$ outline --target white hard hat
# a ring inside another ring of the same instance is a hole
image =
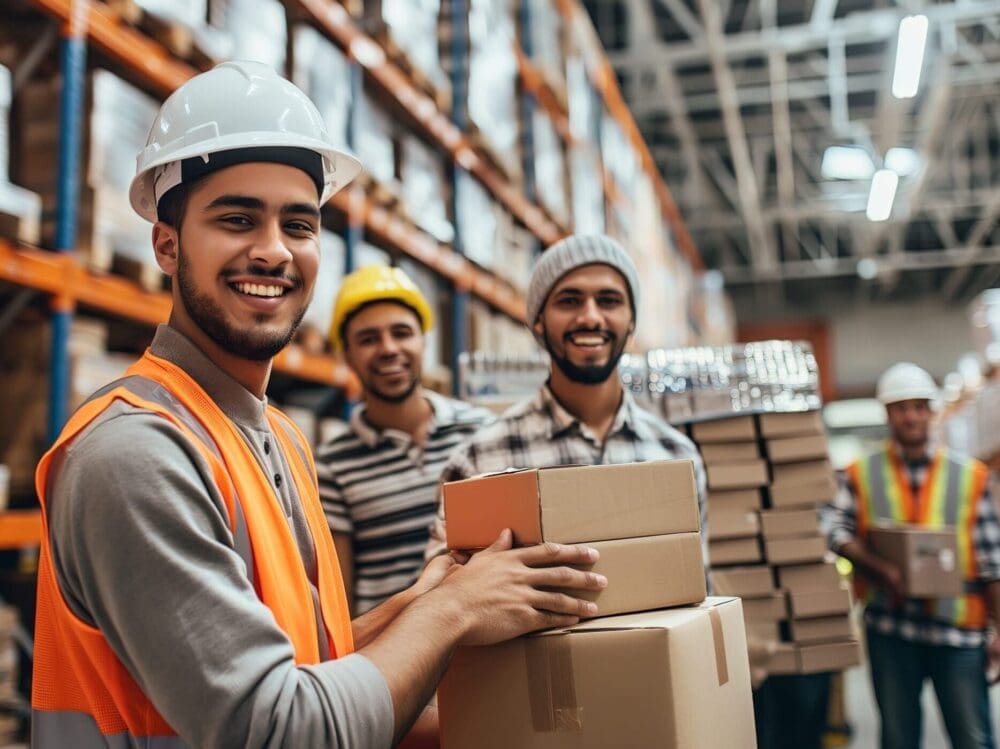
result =
[[[312,170],[293,160],[288,162],[312,172],[320,193],[321,204],[358,175],[362,166],[356,158],[332,146],[323,120],[315,106],[301,90],[262,62],[224,62],[189,80],[165,100],[150,130],[145,147],[137,156],[137,170],[129,191],[131,205],[142,217],[152,222],[157,221],[157,202],[167,191],[184,181],[191,169],[204,173],[236,163],[259,159],[242,157],[238,162],[233,160],[233,155],[251,148],[264,161],[286,162],[286,154],[317,155],[316,169]],[[213,165],[211,155],[227,153],[231,159]]]
[[[932,405],[936,403],[939,394],[938,389],[931,375],[926,371],[915,364],[907,362],[902,362],[894,365],[884,372],[878,380],[876,391],[876,397],[884,405],[911,399],[925,399],[931,401]]]

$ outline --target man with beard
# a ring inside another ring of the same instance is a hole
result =
[[[856,596],[865,604],[866,639],[873,686],[881,717],[881,748],[886,749],[918,749],[922,727],[921,691],[928,677],[934,686],[945,727],[954,748],[983,749],[995,747],[989,709],[988,684],[996,682],[1000,659],[1000,640],[988,633],[987,624],[1000,625],[1000,522],[987,488],[988,470],[981,462],[955,453],[931,439],[929,427],[938,393],[931,375],[913,363],[899,363],[888,369],[877,382],[877,397],[886,407],[890,438],[882,448],[847,467],[845,486],[826,511],[831,549],[854,563]],[[957,564],[965,580],[965,594],[955,598],[917,599],[905,597],[901,570],[872,553],[865,545],[867,529],[878,523],[955,527],[958,555]]]
[[[552,361],[548,380],[532,398],[512,407],[495,422],[479,430],[451,456],[443,472],[443,481],[455,481],[490,472],[561,465],[617,464],[668,459],[691,459],[694,463],[704,529],[705,525],[705,476],[702,462],[693,442],[659,418],[641,409],[622,385],[616,367],[635,329],[640,290],[637,269],[625,250],[607,236],[569,236],[545,250],[533,269],[527,296],[527,320],[536,339],[548,352]],[[427,553],[430,558],[444,550],[445,529],[440,509]]]
[[[450,452],[464,439],[493,417],[491,413],[429,391],[420,386],[426,334],[434,324],[431,308],[413,281],[400,269],[377,264],[359,269],[344,279],[335,303],[330,333],[335,350],[339,350],[364,386],[364,403],[352,412],[349,428],[316,451],[320,496],[337,549],[354,614],[361,614],[414,584],[423,568],[423,553],[437,506],[436,499],[441,470]]]
[[[302,92],[261,63],[232,62],[190,79],[163,104],[151,130],[130,190],[131,206],[151,223],[156,260],[173,281],[170,322],[159,327],[149,349],[124,377],[95,394],[72,417],[36,472],[44,529],[40,550],[32,706],[32,746],[41,749],[123,746],[188,747],[387,747],[409,737],[436,747],[436,716],[426,706],[456,646],[495,643],[543,627],[564,626],[599,612],[593,604],[547,590],[557,585],[599,591],[607,580],[568,566],[593,564],[594,549],[555,545],[512,550],[510,530],[470,560],[442,557],[393,602],[351,622],[333,543],[320,506],[311,456],[302,434],[264,397],[274,355],[290,340],[312,294],[319,262],[320,206],[360,171],[356,159],[333,148],[317,109]]]

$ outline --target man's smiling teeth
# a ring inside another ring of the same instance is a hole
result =
[[[597,335],[574,335],[571,340],[574,344],[585,346],[595,346],[604,344],[605,340],[603,336]]]
[[[261,297],[275,297],[280,296],[286,291],[285,287],[260,284],[248,283],[236,283],[234,285],[237,290],[244,294]]]
[[[404,371],[403,367],[391,367],[393,368],[380,369],[376,369],[376,373],[380,375],[392,375],[401,373]]]

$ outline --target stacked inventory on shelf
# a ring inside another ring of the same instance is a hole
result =
[[[0,236],[8,236],[20,241],[36,244],[40,241],[42,208],[41,198],[36,194],[10,181],[10,116],[12,100],[12,80],[10,70],[0,64]]]
[[[708,536],[713,585],[717,594],[742,596],[749,638],[770,646],[775,652],[766,667],[770,674],[833,672],[860,662],[859,646],[852,626],[850,594],[832,562],[827,560],[826,542],[820,530],[818,508],[832,497],[837,488],[828,454],[824,430],[819,411],[734,416],[690,423],[689,431],[705,462],[708,481]]]

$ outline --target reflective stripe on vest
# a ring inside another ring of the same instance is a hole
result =
[[[35,482],[42,505],[43,531],[39,562],[39,587],[32,703],[38,724],[33,746],[153,746],[165,749],[183,745],[108,646],[101,632],[77,617],[61,595],[53,567],[47,513],[49,477],[59,466],[64,448],[117,400],[168,419],[204,458],[227,509],[234,544],[263,603],[267,605],[292,644],[297,665],[317,663],[323,654],[345,655],[353,651],[349,614],[332,540],[319,503],[314,466],[301,435],[288,419],[269,407],[268,419],[290,469],[314,543],[319,594],[313,593],[297,545],[267,476],[238,431],[205,392],[178,367],[147,352],[122,379],[82,406],[73,414],[56,443],[39,464]],[[59,737],[74,735],[69,745]],[[91,733],[94,741],[82,740]]]
[[[941,448],[934,457],[918,496],[914,497],[906,470],[892,446],[888,445],[885,449],[860,460],[848,468],[848,476],[857,497],[857,524],[859,537],[863,539],[872,525],[880,520],[921,525],[930,528],[955,527],[957,536],[958,564],[966,584],[966,592],[963,596],[931,599],[926,602],[927,616],[963,628],[980,629],[986,626],[986,605],[977,581],[978,571],[973,540],[976,508],[989,474],[984,466],[976,460],[954,458],[946,448]],[[869,604],[887,610],[892,607],[884,595],[856,575],[855,586],[858,596]]]

